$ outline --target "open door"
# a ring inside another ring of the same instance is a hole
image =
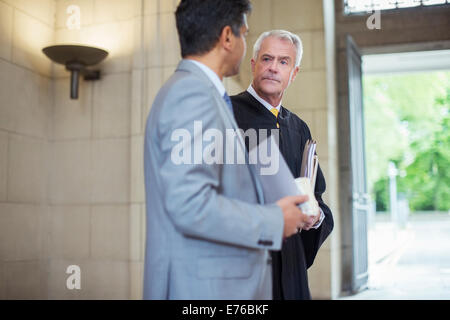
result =
[[[351,37],[348,35],[346,45],[348,83],[348,99],[350,134],[350,144],[351,194],[352,238],[352,253],[353,257],[352,270],[352,291],[355,292],[359,291],[367,286],[368,276],[368,260],[367,229],[369,209],[369,198],[366,185],[364,121],[363,108],[361,54],[357,46]]]

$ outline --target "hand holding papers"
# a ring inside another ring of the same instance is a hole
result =
[[[307,194],[309,199],[308,201],[299,205],[303,213],[307,215],[317,215],[318,211],[317,203],[311,188],[310,185],[305,186],[303,181],[297,184],[284,159],[280,152],[277,144],[272,135],[271,137],[263,141],[256,147],[249,151],[249,155],[250,163],[254,165],[257,174],[261,183],[265,203],[275,203],[280,199],[287,196],[302,195]],[[264,174],[268,166],[272,167],[276,166],[272,163],[268,164],[261,161],[262,158],[269,156],[270,160],[278,162],[276,165],[278,169],[274,174],[272,169],[270,174]],[[267,154],[261,155],[262,152],[267,152]],[[310,183],[308,178],[306,183]]]

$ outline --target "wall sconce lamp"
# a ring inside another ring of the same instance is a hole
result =
[[[79,78],[80,74],[83,75],[85,80],[96,80],[100,79],[100,71],[87,69],[87,67],[100,63],[108,55],[107,51],[98,48],[78,45],[57,45],[53,46],[50,46],[43,49],[44,54],[54,62],[65,65],[67,70],[71,72],[71,84],[70,86],[71,90],[70,95],[71,99],[78,99]]]

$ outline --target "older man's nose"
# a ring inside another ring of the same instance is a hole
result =
[[[277,73],[278,71],[278,65],[276,61],[275,60],[273,61],[272,62],[269,67],[269,70],[274,73]]]

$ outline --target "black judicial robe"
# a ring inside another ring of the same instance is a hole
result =
[[[334,224],[331,211],[321,198],[326,188],[325,180],[319,164],[314,192],[320,207],[325,215],[325,218],[318,229],[304,230],[284,240],[281,251],[272,251],[273,283],[273,296],[275,300],[306,299],[311,299],[307,275],[307,270],[313,263],[316,255],[321,245],[332,231]],[[279,148],[295,179],[300,176],[301,161],[306,140],[311,139],[310,130],[305,122],[282,106],[278,118],[280,132]],[[251,128],[256,129],[267,129],[269,135],[271,129],[277,129],[277,120],[273,114],[250,94],[246,91],[231,97],[235,118],[239,127],[245,131]],[[245,142],[248,150],[248,141]]]

